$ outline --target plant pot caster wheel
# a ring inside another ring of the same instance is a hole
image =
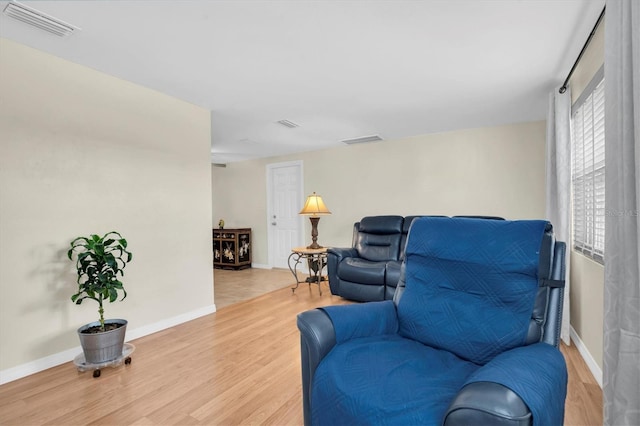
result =
[[[93,377],[96,378],[100,377],[101,375],[101,369],[96,369],[94,370],[93,371]],[[124,364],[126,365],[130,365],[132,361],[132,359],[130,356],[126,356],[128,357],[124,358]]]

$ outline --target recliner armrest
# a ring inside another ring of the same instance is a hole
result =
[[[345,258],[346,257],[359,257],[357,250],[354,248],[341,248],[331,247],[327,249],[327,253],[331,255],[333,255],[337,257],[338,262]]]
[[[310,364],[317,365],[324,357],[336,344],[336,338],[333,324],[325,312],[319,309],[312,310],[300,313],[297,317],[297,326],[300,331],[301,339],[307,346],[309,350],[309,359],[313,362]]]
[[[461,389],[449,406],[443,426],[459,426],[489,424],[516,426],[530,426],[532,422],[532,415],[529,409],[519,396],[505,386],[490,382],[475,382],[467,385]]]
[[[389,334],[396,334],[398,330],[398,320],[396,308],[394,304],[390,299],[386,301],[370,302],[358,304],[331,306],[321,308],[327,315],[334,325],[334,334],[337,343],[342,343],[346,341],[359,338],[384,335]]]
[[[310,391],[311,386],[317,367],[322,360],[331,350],[336,344],[335,332],[332,322],[325,312],[319,309],[312,310],[300,313],[297,317],[297,326],[300,331],[303,403],[304,425],[311,425]]]
[[[338,342],[353,338],[392,333],[397,332],[397,317],[395,306],[392,301],[384,301],[350,305],[330,306],[320,309],[315,309],[300,313],[297,317],[297,325],[300,332],[301,346],[302,388],[304,424],[311,425],[310,391],[317,367],[325,356],[329,353]],[[336,338],[336,329],[332,320],[326,310],[332,312],[333,319],[339,317],[338,336]]]
[[[340,295],[340,279],[337,274],[338,266],[343,259],[347,257],[359,257],[356,248],[338,248],[332,247],[327,249],[327,274],[328,272],[330,290],[333,295]]]
[[[485,423],[511,425],[532,425],[563,424],[567,382],[567,370],[564,358],[558,349],[545,343],[537,343],[532,345],[519,347],[502,353],[474,372],[454,399],[446,413],[444,423],[450,425],[477,423]],[[527,408],[531,415],[528,421],[522,406]]]

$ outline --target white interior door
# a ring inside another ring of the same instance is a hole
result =
[[[268,258],[271,267],[288,268],[287,261],[293,247],[300,247],[303,242],[303,217],[298,214],[304,202],[302,160],[293,162],[279,163],[267,165],[267,216],[269,248]]]

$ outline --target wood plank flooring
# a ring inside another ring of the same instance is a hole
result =
[[[575,345],[568,346],[562,343],[560,347],[567,363],[568,373],[568,388],[567,397],[565,401],[565,425],[603,425],[603,399],[602,390],[591,373]]]
[[[288,271],[246,270],[250,273],[215,270],[215,294],[218,312],[133,341],[137,348],[131,365],[104,369],[100,378],[93,378],[91,372],[79,373],[70,362],[13,382],[0,386],[0,425],[247,425],[256,424],[279,425],[302,425],[299,340],[295,319],[297,313],[319,306],[349,303],[338,297],[332,296],[325,282],[321,297],[316,285],[301,285],[294,295],[290,289],[292,278]],[[569,394],[567,398],[565,425],[602,425],[601,391],[574,346],[562,348],[569,367]],[[237,303],[228,302],[234,298],[251,297],[254,291],[262,292],[273,287],[280,289]],[[240,276],[254,284],[252,290],[246,281],[242,283],[246,291],[239,291],[237,281]],[[225,292],[232,295],[225,301]]]
[[[214,298],[217,309],[242,301],[253,298],[274,290],[280,289],[288,285],[293,286],[294,282],[293,274],[287,269],[273,269],[269,270],[253,268],[238,270],[214,269]]]

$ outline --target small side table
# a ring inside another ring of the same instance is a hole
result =
[[[312,249],[305,247],[297,247],[292,249],[292,253],[289,255],[288,262],[288,266],[296,281],[296,286],[292,288],[292,292],[295,292],[300,283],[314,283],[318,285],[320,295],[322,295],[321,282],[325,280],[322,274],[322,270],[326,266],[327,260],[327,248]],[[297,274],[298,265],[304,261],[306,260],[310,275],[301,281]]]

